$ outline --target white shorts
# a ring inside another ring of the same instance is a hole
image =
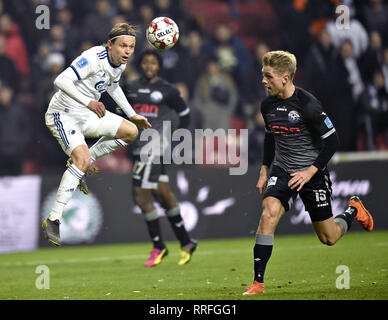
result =
[[[65,112],[52,112],[48,110],[45,115],[45,120],[46,124],[53,136],[57,139],[63,150],[69,157],[74,149],[78,146],[83,144],[87,145],[85,139],[86,138],[98,138],[104,136],[114,138],[123,120],[123,118],[107,110],[104,117],[100,118],[93,112],[89,112],[86,117],[82,117],[69,116],[69,114]]]

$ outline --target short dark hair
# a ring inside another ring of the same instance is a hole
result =
[[[141,71],[140,66],[142,61],[144,57],[148,55],[152,55],[155,56],[158,61],[159,67],[159,71],[162,70],[163,66],[163,60],[161,56],[158,52],[157,50],[151,49],[145,49],[147,50],[143,50],[139,55],[136,65],[139,71],[140,69]]]

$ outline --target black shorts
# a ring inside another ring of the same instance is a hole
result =
[[[157,189],[158,183],[161,182],[169,182],[169,178],[167,174],[165,165],[162,163],[162,159],[160,159],[160,163],[156,164],[151,161],[146,163],[141,161],[140,156],[134,156],[134,165],[132,171],[132,182],[133,186],[140,187],[144,189]]]
[[[278,166],[273,166],[264,196],[264,198],[271,196],[280,200],[286,212],[288,211],[295,200],[298,194],[303,202],[306,210],[309,214],[312,221],[323,221],[333,216],[332,214],[331,201],[332,190],[331,187],[331,181],[327,170],[319,171],[313,176],[309,182],[304,185],[302,189],[298,192],[294,189],[290,189],[288,185],[289,180],[293,177]]]

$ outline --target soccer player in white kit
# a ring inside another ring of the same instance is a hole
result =
[[[95,46],[85,51],[71,63],[70,67],[65,70],[55,79],[54,84],[59,90],[52,98],[45,116],[46,125],[57,140],[66,154],[70,157],[70,163],[63,175],[57,192],[56,199],[51,211],[41,226],[45,236],[51,243],[60,246],[60,235],[59,228],[64,208],[69,201],[91,163],[97,159],[133,142],[138,137],[138,128],[143,129],[151,128],[150,124],[146,118],[135,113],[118,84],[121,74],[125,70],[128,60],[134,51],[136,39],[136,33],[133,27],[126,23],[120,23],[115,25],[109,33],[107,43],[102,46]],[[124,112],[130,121],[106,110],[104,104],[98,101],[101,95],[106,90],[117,104]],[[102,137],[89,149],[84,138],[97,138]]]

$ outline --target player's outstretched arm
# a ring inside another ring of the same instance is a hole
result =
[[[126,115],[135,125],[141,129],[144,129],[151,128],[151,125],[145,117],[137,114],[129,103],[123,91],[120,86],[116,83],[113,83],[108,90],[109,94],[116,103],[123,111]]]
[[[134,123],[135,125],[141,129],[147,129],[152,127],[151,125],[145,117],[137,114],[130,118],[130,121]]]

